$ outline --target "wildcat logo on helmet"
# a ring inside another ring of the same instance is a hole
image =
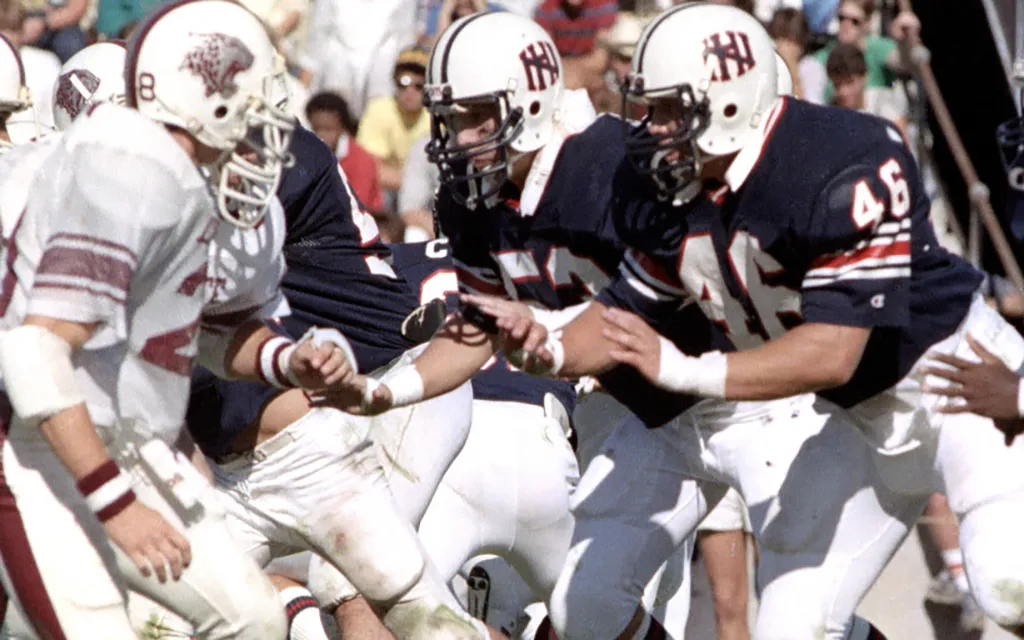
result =
[[[559,77],[560,71],[557,54],[550,42],[539,41],[528,45],[520,52],[519,57],[526,71],[528,90],[532,91],[545,90],[549,84],[554,84]]]
[[[241,40],[235,37],[217,33],[199,34],[191,33],[192,38],[198,40],[197,46],[190,49],[179,69],[187,69],[202,79],[205,85],[205,95],[209,97],[216,93],[225,98],[229,98],[234,95],[238,88],[233,76],[252,67],[254,60],[253,54]]]
[[[705,62],[711,56],[716,57],[719,67],[713,72],[712,81],[730,81],[733,77],[733,73],[738,78],[756,66],[749,39],[746,33],[731,31],[726,31],[722,33],[715,33],[704,40],[704,55]],[[734,69],[730,69],[730,60]]]
[[[99,87],[101,80],[90,71],[85,69],[73,69],[59,76],[57,90],[54,99],[56,106],[66,112],[71,120],[75,120],[87,105],[89,100]]]

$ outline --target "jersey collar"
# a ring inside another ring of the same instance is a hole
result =
[[[773,106],[766,117],[762,122],[757,136],[752,139],[749,143],[742,147],[725,173],[724,180],[732,192],[738,191],[755,168],[762,154],[764,148],[772,134],[788,102],[786,98],[780,97]]]

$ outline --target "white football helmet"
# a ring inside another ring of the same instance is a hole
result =
[[[38,134],[38,128],[32,107],[31,93],[25,83],[25,71],[17,48],[4,36],[0,33],[0,120],[6,125],[13,115],[17,114],[26,116],[34,125],[33,130]],[[14,144],[28,141],[33,136],[29,134],[27,139],[19,140],[17,135],[11,136],[12,131],[8,131],[11,141],[0,139],[0,154],[8,152]]]
[[[125,88],[124,73],[126,53],[125,45],[119,41],[108,41],[91,45],[81,50],[65,62],[54,88],[53,99],[53,120],[57,129],[62,131],[68,129],[80,113],[85,112],[91,105],[104,102],[125,104]]]
[[[430,160],[439,166],[442,178],[451,188],[454,196],[469,207],[493,201],[517,158],[523,154],[540,149],[551,139],[564,90],[562,61],[549,34],[532,20],[509,12],[498,11],[470,15],[456,21],[443,32],[434,46],[427,70],[424,102],[431,114],[432,138],[427,150]],[[495,134],[476,144],[459,146],[452,118],[468,104],[491,104],[497,107],[500,119]],[[482,169],[473,166],[472,158],[497,150],[500,160]]]
[[[683,124],[667,135],[653,136],[643,126],[635,130],[628,141],[631,156],[641,171],[653,177],[662,196],[684,202],[700,190],[699,178],[702,162],[711,157],[723,156],[736,152],[760,134],[760,125],[778,99],[778,63],[772,39],[756,18],[740,9],[727,5],[687,2],[662,13],[645,28],[633,59],[633,72],[627,81],[625,90],[627,99],[649,104],[652,99],[677,98]],[[665,159],[674,150],[678,150],[679,159],[671,161]]]
[[[224,151],[220,161],[207,169],[214,184],[219,212],[227,220],[245,229],[259,224],[277,190],[283,169],[293,161],[288,149],[296,119],[270,104],[265,96],[274,95],[273,84],[284,84],[285,64],[260,20],[241,4],[228,0],[187,0],[170,3],[152,14],[136,31],[128,47],[125,70],[127,104],[152,119],[187,132],[204,145]]]

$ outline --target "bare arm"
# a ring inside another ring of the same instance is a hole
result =
[[[69,0],[66,5],[58,9],[53,9],[48,11],[45,19],[47,28],[53,31],[59,30],[76,24],[81,21],[88,7],[88,0]]]

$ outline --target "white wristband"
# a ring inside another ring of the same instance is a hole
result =
[[[1024,418],[1024,378],[1021,378],[1018,384],[1017,401],[1018,413],[1020,417]]]
[[[382,381],[391,391],[393,407],[401,407],[416,403],[422,400],[424,396],[424,385],[423,380],[414,364],[410,364],[400,368],[394,375],[388,377]]]
[[[533,355],[520,348],[514,352],[508,353],[506,357],[513,366],[534,376],[557,377],[564,365],[564,347],[560,340],[560,332],[549,333],[543,346],[552,356],[553,361],[550,367],[543,366]]]
[[[718,351],[705,353],[699,358],[686,356],[670,341],[659,335],[660,351],[660,362],[657,386],[676,393],[692,394],[712,398],[724,398],[727,374],[727,356]]]
[[[258,373],[264,382],[272,386],[283,389],[291,388],[300,386],[299,382],[290,369],[290,358],[298,345],[289,339],[279,336],[275,336],[265,341],[259,348],[257,359]]]

